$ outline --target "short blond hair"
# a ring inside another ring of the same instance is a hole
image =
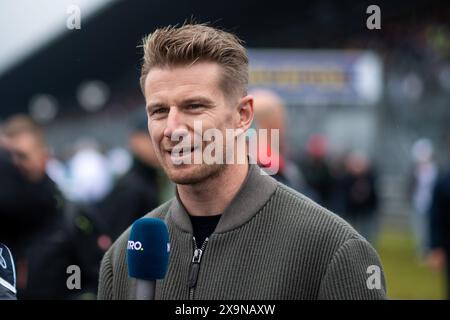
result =
[[[143,39],[143,44],[144,54],[140,80],[141,90],[145,94],[145,79],[151,68],[157,67],[161,68],[179,65],[188,65],[203,61],[215,62],[222,67],[224,72],[220,81],[220,85],[224,93],[230,95],[235,94],[243,96],[247,94],[248,80],[248,58],[247,53],[243,45],[243,41],[233,34],[204,24],[193,24],[189,23],[181,26],[169,26],[155,30],[154,32]]]

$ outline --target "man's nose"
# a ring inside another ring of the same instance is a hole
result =
[[[179,111],[177,107],[170,107],[169,112],[167,118],[166,126],[164,130],[164,136],[170,138],[176,133],[182,131],[187,131],[186,126],[183,121],[183,117],[181,112]]]

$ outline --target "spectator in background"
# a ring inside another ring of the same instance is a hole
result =
[[[21,183],[23,192],[17,192],[11,200],[10,205],[13,209],[14,215],[6,213],[4,218],[2,211],[1,231],[1,237],[3,242],[12,248],[17,267],[17,286],[19,299],[62,299],[71,297],[74,293],[69,291],[66,285],[66,268],[72,264],[78,264],[73,247],[74,243],[65,212],[65,200],[54,183],[46,174],[46,166],[49,156],[48,150],[42,129],[29,117],[22,115],[17,115],[8,119],[2,126],[2,142],[12,156],[8,164],[8,153],[4,151],[3,159],[6,160],[8,181],[2,175],[2,186],[1,193],[10,193],[12,187]],[[39,204],[34,208],[32,204]],[[7,207],[1,209],[7,211]]]
[[[374,169],[370,165],[367,155],[363,152],[359,151],[354,151],[347,156],[345,162],[345,171],[339,182],[339,193],[342,197],[341,201],[343,201],[342,210],[342,216],[373,245],[375,244],[378,227],[378,219],[377,215],[378,203],[378,195],[376,187],[376,178]]]
[[[450,299],[450,170],[447,168],[445,172],[438,177],[433,191],[431,208],[430,213],[430,224],[431,228],[430,235],[430,251],[427,258],[428,265],[438,271],[445,268],[446,274],[447,299]]]
[[[128,140],[128,144],[132,157],[132,163],[130,169],[120,177],[110,191],[100,201],[88,202],[69,203],[66,210],[72,231],[71,235],[78,264],[82,266],[83,276],[83,293],[76,298],[89,299],[94,298],[97,290],[100,261],[102,257],[114,240],[136,220],[158,206],[159,202],[158,171],[157,173],[158,161],[153,150],[147,127],[146,115],[134,122]],[[84,165],[97,164],[98,157],[92,152],[92,158],[84,152]],[[90,179],[91,187],[84,178],[81,185],[87,189],[95,190],[97,181]],[[90,163],[89,158],[95,160]],[[72,187],[77,188],[76,183]],[[78,164],[83,165],[80,161]]]
[[[258,152],[266,152],[265,158],[268,158],[272,161],[279,162],[275,165],[271,163],[275,168],[279,168],[278,173],[272,176],[279,181],[296,190],[304,192],[305,186],[303,177],[297,166],[287,157],[287,153],[285,139],[285,123],[286,111],[283,100],[275,93],[269,90],[260,89],[250,92],[254,98],[254,122],[257,129],[267,129],[267,146],[261,147],[261,140],[258,141],[259,148]],[[272,141],[271,130],[279,130],[279,141]],[[259,166],[264,167],[264,165],[257,158]],[[275,154],[275,150],[279,150],[279,154]]]
[[[52,208],[56,206],[56,198],[53,197],[53,191],[49,188],[43,187],[41,183],[33,183],[26,178],[13,163],[11,151],[7,147],[7,140],[0,127],[0,182],[1,186],[0,193],[0,240],[9,246],[16,249],[20,242],[25,242],[28,236],[37,230],[52,214]]]
[[[311,198],[326,208],[330,208],[332,200],[332,196],[335,185],[335,179],[332,174],[331,169],[327,160],[328,148],[328,142],[325,136],[317,134],[310,137],[307,143],[306,153],[306,157],[301,161],[300,166],[304,175],[307,185],[311,191]]]
[[[433,159],[433,147],[431,143],[428,139],[420,139],[414,143],[412,150],[412,157],[414,164],[412,176],[412,180],[410,184],[410,194],[413,210],[414,208],[412,220],[417,243],[417,253],[419,260],[423,260],[426,256],[430,244],[429,231],[430,209],[433,189],[437,178],[437,168]]]
[[[132,165],[128,172],[123,175],[117,182],[110,193],[97,205],[98,220],[104,233],[113,241],[133,223],[137,219],[141,217],[159,205],[158,169],[159,165],[149,136],[146,117],[144,116],[134,123],[132,130],[129,136],[128,142],[132,157]]]

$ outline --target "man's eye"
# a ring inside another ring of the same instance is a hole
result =
[[[156,108],[158,109],[154,109],[151,113],[152,115],[155,114],[159,114],[164,113],[168,110],[165,108]]]
[[[203,107],[203,105],[201,104],[191,104],[187,106],[187,109],[194,110],[192,109],[197,109]]]

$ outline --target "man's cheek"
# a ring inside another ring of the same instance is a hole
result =
[[[157,148],[159,147],[159,143],[157,142],[161,139],[158,139],[158,131],[154,127],[149,124],[148,127],[149,134],[150,140],[151,144],[152,142],[153,147]]]

